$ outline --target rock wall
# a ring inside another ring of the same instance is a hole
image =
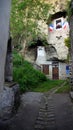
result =
[[[65,37],[66,39],[69,35],[69,26],[67,21],[65,20],[67,19],[61,18],[58,20],[63,20],[62,27],[57,29],[56,28],[56,20],[58,19],[56,19],[52,21],[52,25],[50,25],[51,30],[49,30],[48,43],[52,45],[56,50],[57,54],[59,60],[66,60],[67,58],[68,53],[68,49],[65,44]],[[63,26],[63,22],[65,25],[66,26]]]
[[[53,8],[53,9],[50,10],[50,13],[53,14],[57,12],[65,10],[67,5],[67,2],[71,0],[45,0],[46,2],[51,4]]]
[[[54,29],[52,33],[48,31],[48,26],[50,25],[46,24],[47,23],[43,20],[44,21],[40,21],[42,20],[38,21],[38,27],[40,31],[40,36],[38,36],[42,38],[41,39],[45,38],[46,39],[49,46],[46,50],[48,51],[46,51],[47,55],[47,60],[49,60],[49,59],[54,57],[60,59],[58,60],[63,60],[67,59],[68,52],[68,48],[66,47],[64,42],[65,38],[67,38],[69,35],[69,27],[68,25],[67,29],[63,29],[57,30],[55,28],[55,31]],[[62,12],[62,14],[65,9],[66,9],[67,1],[71,1],[69,0],[45,0],[45,3],[46,1],[48,5],[49,3],[51,4],[53,8],[52,7],[49,13],[53,15],[57,13],[58,12]],[[30,61],[35,60],[35,56],[32,56],[35,54],[33,53],[32,52],[33,55],[27,55],[25,56],[27,60],[28,59]],[[54,21],[55,21],[57,20],[55,18],[52,22],[51,20],[52,25]],[[54,48],[54,53],[52,50],[51,52],[52,48]],[[66,21],[66,18],[63,20]],[[33,52],[33,49],[32,50]]]
[[[51,8],[50,13],[51,15],[52,13],[52,16],[58,12],[61,12],[62,14],[59,13],[57,17],[59,17],[59,15],[61,15],[63,14],[62,18],[61,16],[60,17],[62,19],[62,24],[65,22],[67,22],[67,27],[66,29],[62,28],[63,29],[56,29],[58,30],[54,29],[51,33],[50,30],[48,33],[48,28],[47,24],[43,21],[39,21],[38,23],[38,27],[40,30],[42,35],[43,33],[44,35],[47,40],[48,44],[54,47],[56,51],[55,55],[54,53],[53,53],[48,53],[47,57],[48,55],[48,59],[49,58],[53,57],[55,57],[59,59],[60,60],[66,60],[67,58],[68,53],[68,49],[65,45],[64,40],[65,42],[65,37],[66,39],[69,35],[69,27],[68,23],[66,19],[67,19],[65,15],[66,15],[64,11],[66,9],[67,3],[67,2],[71,0],[52,0],[50,1],[51,0],[46,0],[47,4],[49,3],[51,4],[53,8]],[[57,26],[53,24],[56,23],[56,19],[58,19],[54,17],[53,21],[52,19],[51,21],[52,25]],[[51,48],[48,49],[51,50]],[[51,54],[51,57],[50,56],[50,54]]]

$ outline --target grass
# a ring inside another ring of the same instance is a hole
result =
[[[20,89],[20,90],[22,93],[26,91],[41,92],[46,92],[52,89],[53,88],[58,87],[64,82],[66,81],[64,80],[51,80],[47,79],[45,75],[39,71],[35,70],[30,63],[24,60],[22,56],[21,58],[21,54],[20,56],[16,51],[13,53],[13,77],[14,81],[19,83]],[[64,92],[68,92],[70,88],[69,87],[69,86],[67,82],[63,87],[58,89],[57,93]]]
[[[38,83],[44,83],[42,82],[47,81],[47,79],[45,75],[39,71],[35,70],[31,64],[29,62],[25,61],[21,55],[15,51],[14,53],[13,51],[13,77],[14,81],[18,83],[20,88],[21,93],[25,92],[26,91],[30,91],[31,89],[32,87],[32,89],[38,85],[40,84]]]
[[[65,86],[63,86],[56,91],[56,93],[69,93],[70,89],[70,86],[68,81],[65,81],[67,82],[63,85]]]
[[[38,86],[33,88],[32,90],[31,88],[31,91],[36,92],[47,92],[53,88],[58,87],[65,81],[63,80],[48,80],[44,82],[39,84]]]

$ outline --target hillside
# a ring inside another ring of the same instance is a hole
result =
[[[33,0],[31,0],[28,3],[27,0],[22,0],[21,2],[17,2],[17,0],[12,0],[12,9],[13,9],[11,13],[11,34],[13,38],[13,42],[14,46],[18,48],[23,56],[25,56],[26,61],[27,59],[31,61],[33,60],[31,59],[35,59],[34,55],[36,55],[35,48],[33,53],[33,49],[32,48],[30,54],[29,51],[31,49],[27,50],[27,47],[31,45],[32,44],[36,44],[39,36],[42,42],[42,40],[46,42],[48,44],[50,43],[48,37],[49,36],[48,31],[48,25],[50,24],[47,24],[49,19],[49,16],[53,14],[57,14],[55,13],[66,10],[67,1],[70,1],[68,0],[44,0],[46,1],[41,0],[39,3],[39,0],[35,1],[35,4]],[[64,42],[64,38],[62,41]],[[32,1],[32,3],[30,2]],[[67,53],[66,54],[67,56]]]

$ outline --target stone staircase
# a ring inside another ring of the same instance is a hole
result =
[[[37,130],[56,130],[55,116],[54,109],[53,100],[51,94],[50,96],[48,92],[47,94],[45,93],[43,97],[41,103],[42,103],[40,109],[40,110],[36,119],[34,129]]]

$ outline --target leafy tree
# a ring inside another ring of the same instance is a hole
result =
[[[47,79],[45,75],[39,71],[33,68],[33,67],[29,62],[25,61],[21,55],[15,51],[13,53],[13,65],[14,63],[13,70],[13,79],[14,81],[19,83],[20,91],[23,92],[28,90],[32,90],[31,89],[36,87],[40,84],[38,83],[45,83],[43,82],[48,80]]]
[[[44,2],[46,1],[42,0],[12,0],[12,4],[11,19],[11,33],[16,42],[16,44],[18,43],[19,45],[21,41],[25,40],[24,42],[28,44],[28,43],[31,39],[36,37],[40,32],[38,28],[37,29],[37,24],[38,20],[42,20],[47,21],[48,15],[48,11],[50,10],[51,6],[48,4]]]

